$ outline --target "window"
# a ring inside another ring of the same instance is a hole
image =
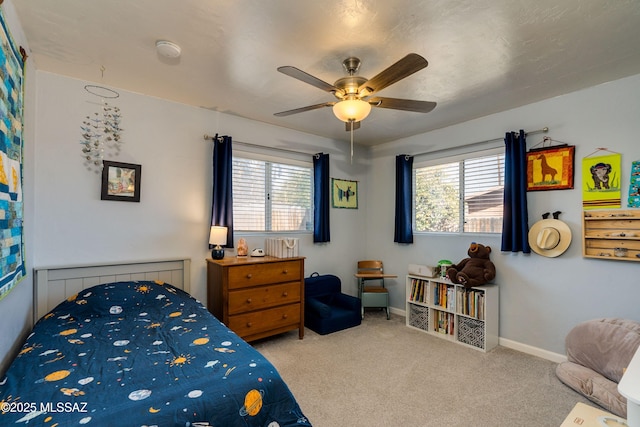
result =
[[[477,157],[467,156],[459,160],[414,168],[414,196],[415,230],[419,232],[484,233],[500,233],[502,229],[504,175],[504,149],[499,149],[481,154],[475,153]]]
[[[309,231],[313,229],[312,167],[296,164],[279,163],[268,160],[249,158],[233,157],[233,195],[234,229],[241,231]]]

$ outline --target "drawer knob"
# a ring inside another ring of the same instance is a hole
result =
[[[288,274],[288,270],[284,269],[286,270],[283,270],[283,274]]]
[[[246,327],[248,328],[252,327],[252,323],[251,322],[247,322]]]
[[[283,316],[283,319],[287,319],[288,317],[287,313],[286,315],[285,313]]]
[[[250,273],[246,275],[246,278],[251,279],[252,278],[252,274]]]
[[[252,303],[252,299],[251,298],[247,298],[246,302],[248,303],[246,304],[251,304]]]
[[[288,292],[284,291],[286,292],[283,292],[283,296],[286,297],[288,296]]]

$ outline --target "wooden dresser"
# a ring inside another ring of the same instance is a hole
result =
[[[250,341],[285,332],[298,328],[300,340],[304,335],[304,257],[288,258],[277,258],[268,257],[227,257],[221,260],[207,259],[207,309],[232,330],[245,340]]]

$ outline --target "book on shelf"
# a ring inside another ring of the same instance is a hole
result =
[[[434,326],[433,330],[438,333],[445,335],[454,335],[455,317],[454,313],[449,313],[441,311],[436,311],[435,313]]]
[[[413,278],[411,282],[411,286],[409,300],[412,301],[425,303],[426,301],[425,289],[427,284],[424,280]]]
[[[485,298],[484,291],[472,289],[459,289],[456,298],[458,305],[459,313],[481,320],[484,320],[484,310]]]
[[[439,306],[448,310],[455,310],[455,288],[454,286],[442,283],[438,283],[433,287],[434,293],[433,301],[435,305]]]

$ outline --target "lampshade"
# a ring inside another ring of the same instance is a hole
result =
[[[220,245],[226,245],[227,241],[227,236],[228,228],[224,226],[211,226],[209,242],[211,245],[215,245],[211,253],[214,260],[220,260],[224,258],[224,250]]]
[[[369,114],[371,110],[371,106],[368,102],[356,99],[347,99],[349,100],[344,100],[337,103],[333,106],[333,112],[338,119],[344,122],[348,122],[352,120],[358,122],[366,118]]]
[[[211,226],[210,234],[209,243],[213,245],[223,245],[227,243],[227,227],[223,226]]]

